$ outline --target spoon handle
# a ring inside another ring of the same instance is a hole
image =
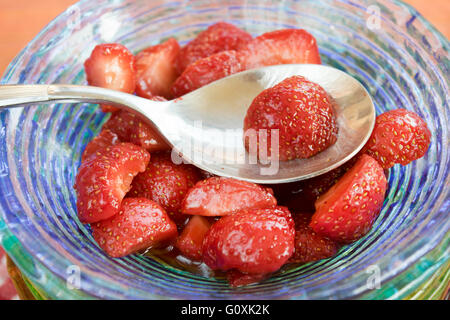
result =
[[[84,102],[93,103],[103,103],[126,106],[136,111],[140,111],[137,107],[141,99],[133,95],[113,90],[90,86],[72,85],[0,85],[0,109],[14,107],[24,106],[36,103],[69,102],[74,103]],[[160,104],[157,102],[151,101],[147,100],[146,103]]]
[[[2,85],[0,88],[0,109],[5,108],[19,106],[32,103],[49,101],[48,92],[48,85]]]

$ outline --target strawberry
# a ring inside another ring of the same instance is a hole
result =
[[[17,299],[18,295],[17,291],[12,280],[13,278],[17,279],[18,271],[13,268],[9,265],[9,262],[6,254],[0,244],[0,300],[13,300]]]
[[[205,30],[198,34],[198,36],[181,49],[176,63],[179,74],[181,74],[186,68],[189,65],[200,59],[207,57],[219,52],[229,50],[241,50],[246,44],[252,40],[252,36],[245,31],[233,25],[223,22],[219,22],[212,25]]]
[[[354,242],[363,236],[370,230],[373,223],[380,211],[383,203],[387,185],[387,181],[383,169],[375,159],[365,154],[364,154],[348,172],[331,188],[315,202],[316,210],[313,216],[310,225],[313,230],[318,234],[337,242],[346,243]]]
[[[161,44],[147,48],[136,55],[136,78],[137,76],[136,91],[137,95],[146,98],[151,98],[154,96],[163,96],[170,99],[170,88],[172,84],[178,76],[175,66],[175,62],[180,49],[178,42],[174,38],[170,38],[165,42]]]
[[[336,254],[340,247],[339,244],[320,235],[314,232],[309,226],[313,214],[299,213],[294,215],[293,216],[296,225],[295,244],[295,249],[294,253],[288,262],[295,263],[306,263],[331,257]]]
[[[277,202],[271,189],[264,188],[256,184],[231,178],[219,177],[212,177],[199,182],[192,188],[188,192],[182,202],[181,207],[181,211],[185,214],[208,216],[220,216],[229,215],[244,209],[258,209],[275,207]]]
[[[283,29],[262,34],[247,44],[247,46],[241,51],[243,56],[243,62],[245,69],[249,69],[280,64],[320,64],[321,61],[317,44],[315,38],[305,30],[301,29]]]
[[[133,94],[136,85],[135,70],[135,58],[131,52],[123,45],[115,43],[109,44],[101,44],[96,46],[89,57],[84,64],[87,80],[89,85],[111,89]],[[102,105],[102,112],[113,112],[118,110],[118,108],[113,106]]]
[[[302,211],[300,212],[314,213],[315,209],[315,203],[318,198],[332,187],[338,180],[342,176],[353,166],[359,157],[354,157],[343,165],[329,172],[313,178],[290,183],[271,185],[279,204],[288,207],[291,211],[295,212]]]
[[[115,215],[119,210],[121,202],[125,195],[129,190],[133,177],[139,173],[144,171],[150,159],[150,154],[142,148],[129,143],[122,143],[99,150],[100,156],[90,158],[83,162],[79,168],[76,178],[75,187],[77,194],[77,206],[79,219],[83,223],[92,223],[107,219]]]
[[[136,176],[133,182],[129,196],[134,197],[144,197],[153,200],[162,206],[169,214],[171,218],[176,222],[183,222],[187,217],[180,212],[181,203],[189,188],[193,187],[196,182],[201,178],[197,168],[191,165],[185,164],[181,164],[177,165],[172,162],[170,152],[164,152],[162,153],[156,153],[152,154],[152,159],[144,172]]]
[[[121,257],[152,247],[158,246],[177,236],[177,227],[169,218],[167,214],[163,208],[151,200],[144,198],[128,198],[123,200],[119,211],[116,215],[109,219],[91,224],[94,239],[107,254],[112,257]]]
[[[322,151],[335,143],[338,130],[333,109],[330,98],[322,87],[300,76],[294,76],[284,80],[275,86],[262,91],[253,101],[248,109],[244,122],[244,131],[249,139],[245,139],[246,148],[250,153],[254,153],[251,143],[252,132],[257,133],[260,129],[267,130],[267,140],[263,139],[258,134],[258,148],[268,150],[264,150],[269,158],[277,158],[273,155],[272,138],[273,130],[278,130],[279,138],[279,159],[283,161],[298,158],[308,158]]]
[[[181,234],[177,239],[175,246],[180,250],[182,254],[192,260],[201,260],[202,256],[202,246],[204,238],[211,225],[207,218],[200,216],[192,216],[184,228]]]
[[[141,146],[150,152],[165,150],[171,149],[170,147],[155,129],[154,129],[143,120],[141,119],[139,115],[123,110],[121,110],[111,115],[110,119],[103,125],[103,130],[107,129],[116,134],[121,141],[128,142]]]
[[[219,79],[243,70],[239,58],[239,54],[235,51],[231,50],[229,51],[223,51],[205,58],[200,59],[189,65],[173,84],[172,89],[173,96],[178,97],[197,89]]]
[[[259,282],[267,278],[269,274],[247,274],[240,272],[236,270],[229,270],[231,271],[227,271],[226,276],[228,282],[231,287],[237,287],[246,286],[254,283]]]
[[[293,255],[295,233],[294,222],[287,208],[281,207],[277,208],[244,210],[235,214],[223,217],[211,226],[203,242],[203,262],[212,269],[225,271],[234,269],[247,274],[267,274],[277,270]]]
[[[111,131],[107,129],[103,129],[96,137],[87,144],[83,152],[82,157],[82,163],[88,159],[92,156],[96,156],[101,155],[98,151],[106,148],[106,147],[118,144],[120,142],[116,134]]]
[[[398,109],[389,111],[377,116],[374,129],[370,138],[361,152],[366,153],[376,159],[385,170],[397,163],[402,165],[406,165],[412,161],[423,157],[427,151],[430,145],[431,133],[423,119],[413,112],[402,109]]]

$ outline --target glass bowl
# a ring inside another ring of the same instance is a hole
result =
[[[223,20],[244,28],[254,35],[280,28],[305,28],[315,36],[318,42],[323,63],[342,69],[359,79],[373,96],[378,113],[395,108],[414,110],[425,119],[433,133],[431,145],[426,157],[405,167],[395,166],[389,173],[389,189],[383,209],[371,232],[361,240],[344,248],[334,257],[283,271],[264,282],[233,290],[222,280],[204,278],[165,264],[161,261],[138,255],[117,259],[108,258],[95,243],[88,228],[77,220],[73,185],[83,148],[99,131],[107,117],[96,105],[78,104],[61,104],[4,110],[0,112],[0,240],[5,249],[25,275],[46,298],[158,299],[163,298],[206,299],[261,299],[398,298],[436,296],[449,279],[449,158],[448,141],[449,111],[448,80],[449,68],[448,41],[412,8],[398,1],[296,1],[173,1],[123,0],[95,1],[85,0],[74,5],[48,25],[12,62],[2,79],[1,83],[86,83],[82,64],[96,44],[104,42],[120,42],[136,52],[174,35],[183,45],[210,24]]]

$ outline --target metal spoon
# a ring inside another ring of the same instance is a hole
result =
[[[105,103],[124,107],[130,111],[139,113],[153,125],[174,149],[172,160],[179,161],[176,155],[181,154],[184,160],[202,169],[221,176],[226,176],[263,184],[285,183],[310,178],[327,172],[341,165],[351,158],[361,149],[368,139],[373,129],[375,120],[375,109],[371,97],[362,85],[354,78],[338,69],[321,65],[279,65],[245,71],[219,80],[192,92],[178,99],[166,102],[157,102],[120,92],[97,87],[70,85],[10,85],[0,86],[0,108],[28,105],[32,103],[73,102]],[[247,109],[255,97],[262,91],[293,75],[301,75],[323,87],[334,100],[339,130],[337,141],[333,146],[310,158],[262,164],[249,156],[244,147],[243,140],[243,122]]]

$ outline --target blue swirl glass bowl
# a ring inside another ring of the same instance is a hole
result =
[[[378,113],[395,108],[414,110],[425,119],[433,133],[431,145],[426,157],[405,167],[396,166],[390,171],[388,195],[382,211],[371,232],[361,240],[344,248],[333,258],[286,270],[261,283],[238,289],[230,289],[224,281],[204,278],[165,264],[158,260],[136,255],[118,259],[109,258],[95,244],[88,228],[79,222],[76,214],[75,195],[72,187],[82,151],[108,117],[95,105],[77,105],[61,104],[0,111],[0,240],[5,249],[31,283],[49,298],[95,298],[140,299],[183,298],[187,299],[286,298],[294,299],[435,297],[444,290],[449,278],[449,151],[448,147],[449,109],[449,66],[448,41],[413,9],[399,1],[352,1],[346,0],[324,1],[269,1],[243,0],[171,1],[123,0],[95,1],[85,0],[74,5],[48,25],[13,61],[2,79],[1,83],[86,83],[82,65],[95,45],[102,42],[121,42],[135,52],[173,36],[185,43],[210,24],[224,20],[243,28],[255,35],[278,28],[305,28],[317,38],[323,63],[342,69],[359,79],[373,96]],[[74,283],[79,270],[81,287],[75,289],[65,282]]]

